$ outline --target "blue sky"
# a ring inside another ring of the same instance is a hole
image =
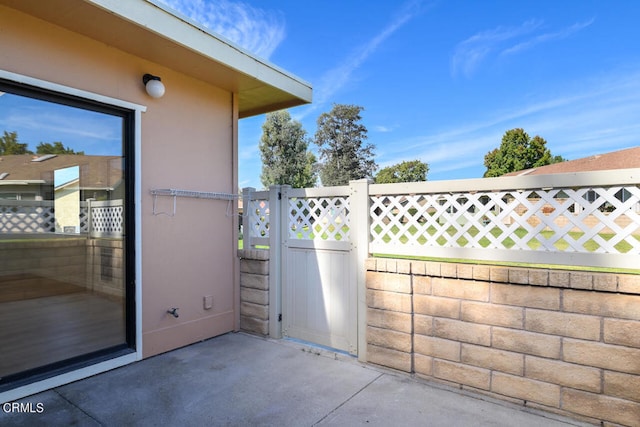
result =
[[[640,24],[640,3],[630,0],[613,2],[591,1],[417,1],[396,2],[375,0],[334,2],[306,1],[161,0],[187,16],[314,85],[314,104],[290,109],[292,116],[301,122],[311,137],[315,133],[317,116],[330,110],[334,102],[364,106],[363,123],[368,129],[368,141],[376,145],[376,161],[381,168],[404,160],[420,159],[430,165],[428,180],[475,178],[484,174],[483,156],[498,145],[505,130],[522,127],[532,136],[539,135],[547,140],[552,153],[571,159],[639,145],[640,125]],[[258,147],[264,116],[240,120],[240,185],[261,188],[259,173],[261,165]]]
[[[401,161],[418,159],[430,165],[428,180],[476,178],[484,174],[483,156],[498,145],[505,130],[522,127],[532,136],[539,135],[546,139],[553,154],[573,159],[639,145],[640,123],[640,24],[640,2],[629,0],[609,2],[584,0],[548,1],[510,1],[414,0],[393,2],[376,0],[331,2],[309,1],[153,0],[165,4],[251,52],[311,83],[315,91],[313,104],[294,108],[289,113],[302,123],[311,138],[315,134],[317,116],[330,110],[334,102],[364,106],[363,123],[368,129],[368,141],[376,146],[376,161],[381,168]],[[29,123],[21,123],[30,104],[14,104],[11,111],[1,108],[10,104],[7,96],[0,96],[0,125],[9,131],[18,130],[21,142],[28,142],[33,150],[39,141],[58,141],[75,148],[75,141],[94,142],[86,154],[111,154],[105,147],[118,145],[119,126],[103,115],[78,118],[81,123],[91,122],[91,127],[61,125],[75,112],[50,110],[47,117],[36,117]],[[259,177],[261,165],[258,147],[265,115],[239,121],[240,186],[262,187]],[[41,133],[55,128],[55,137],[42,139]]]
[[[123,121],[121,117],[53,103],[12,94],[0,92],[0,135],[4,132],[17,132],[18,142],[28,144],[28,149],[35,152],[38,145],[42,142],[62,142],[64,146],[89,155],[122,155],[122,125]]]

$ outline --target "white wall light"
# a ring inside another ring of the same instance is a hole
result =
[[[142,79],[146,89],[147,94],[154,98],[159,98],[163,96],[165,92],[165,86],[161,81],[160,77],[149,74],[145,74]]]

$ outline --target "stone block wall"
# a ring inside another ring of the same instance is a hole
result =
[[[124,297],[124,256],[123,239],[88,239],[84,237],[70,237],[51,235],[46,237],[22,235],[18,238],[7,241],[0,241],[0,277],[22,275],[46,278],[83,287],[88,291],[119,298]]]
[[[87,251],[87,288],[100,294],[120,298],[124,297],[125,280],[124,255],[124,241],[121,239],[86,239]]]
[[[247,250],[238,250],[238,255],[240,259],[240,329],[246,332],[264,336],[269,335],[269,250]]]
[[[51,279],[84,287],[86,286],[86,238],[42,238],[27,236],[22,236],[14,240],[0,241],[0,276],[25,275],[31,275]]]
[[[639,426],[640,420],[640,275],[596,273],[401,260],[369,259],[366,264],[367,298],[367,357],[370,362],[527,406],[606,425]]]

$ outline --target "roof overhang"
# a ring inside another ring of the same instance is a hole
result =
[[[312,99],[312,88],[310,84],[262,59],[256,57],[221,37],[149,0],[0,0],[2,4],[148,60],[238,94],[239,114],[241,118],[309,103]]]
[[[24,185],[32,185],[36,184],[39,185],[48,183],[44,180],[2,180],[4,181],[0,181],[0,186]]]

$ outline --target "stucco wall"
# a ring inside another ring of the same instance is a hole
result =
[[[567,415],[588,421],[635,426],[640,418],[640,340],[637,333],[640,327],[640,275],[596,273],[398,260],[368,259],[367,264],[367,353],[368,361],[469,390],[512,401],[526,406]]]
[[[235,193],[233,145],[236,137],[233,94],[82,36],[0,6],[0,29],[2,36],[2,49],[0,53],[0,69],[147,106],[147,111],[142,116],[141,188],[142,238],[142,253],[137,255],[142,261],[142,324],[144,357],[149,356],[232,330],[237,327],[234,284],[236,265],[233,215],[226,216],[228,202],[208,200],[178,199],[176,216],[153,216],[152,211],[153,198],[148,191],[153,188],[172,188]],[[153,100],[145,93],[141,78],[146,72],[161,76],[166,88],[165,97]],[[179,306],[179,319],[166,314],[166,309]],[[203,299],[206,295],[212,298],[212,307],[205,310]]]

